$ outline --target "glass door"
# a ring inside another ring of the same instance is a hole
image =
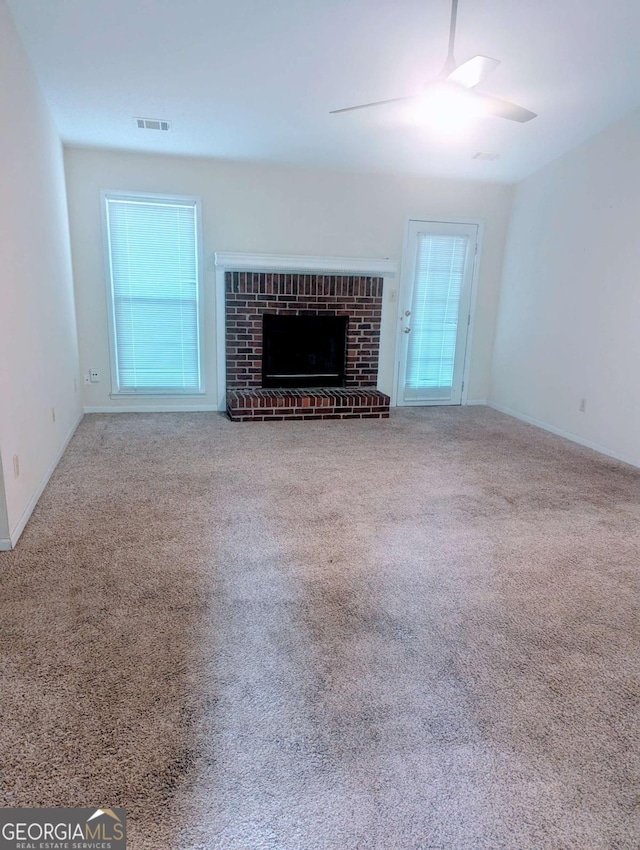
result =
[[[461,404],[465,355],[470,314],[471,288],[477,241],[477,225],[436,222],[412,221],[409,226],[408,239],[403,265],[401,332],[398,405]]]

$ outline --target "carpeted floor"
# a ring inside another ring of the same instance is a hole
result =
[[[639,652],[640,472],[480,407],[395,411],[390,421],[304,422],[238,425],[211,413],[86,416],[14,552],[0,554],[0,805],[45,805],[126,806],[131,850],[501,850],[606,850],[640,847]]]

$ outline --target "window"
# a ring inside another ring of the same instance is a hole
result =
[[[197,199],[106,193],[104,206],[109,289],[113,392],[120,394],[191,394],[204,392],[201,363],[201,274],[199,256],[199,207]]]
[[[418,233],[418,241],[412,311],[412,333],[408,346],[406,387],[411,389],[452,388],[458,328],[458,315],[469,237]]]

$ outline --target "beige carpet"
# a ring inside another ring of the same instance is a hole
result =
[[[586,850],[640,847],[639,652],[640,472],[482,408],[396,411],[389,421],[307,422],[239,425],[209,414],[87,416],[75,436],[14,552],[0,554],[0,708],[0,804],[126,806],[129,816],[131,850],[416,850],[421,847],[460,850]]]

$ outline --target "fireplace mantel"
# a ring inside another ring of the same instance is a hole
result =
[[[387,258],[354,258],[319,256],[237,252],[215,252],[214,257],[214,264],[216,272],[216,349],[218,401],[219,409],[224,410],[226,403],[226,361],[225,338],[225,276],[227,272],[278,273],[294,274],[349,275],[361,277],[372,277],[390,280],[396,277],[398,273],[397,263]]]
[[[290,273],[346,274],[363,276],[394,277],[397,272],[397,264],[389,259],[357,258],[250,253],[216,252],[214,256],[216,269],[226,271],[283,272]]]

